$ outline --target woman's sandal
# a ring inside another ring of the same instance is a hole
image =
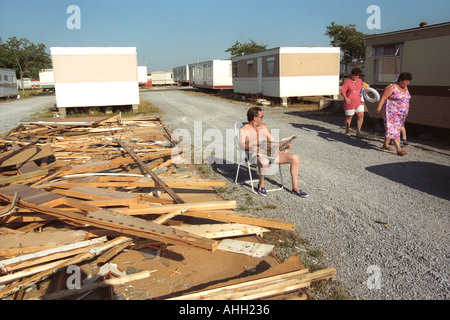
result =
[[[390,151],[394,151],[395,149],[391,147],[387,147],[383,145],[381,148],[382,149],[384,149]]]
[[[403,150],[402,151],[398,151],[397,154],[399,156],[403,156],[407,154],[407,152]]]

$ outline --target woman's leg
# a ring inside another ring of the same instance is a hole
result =
[[[360,136],[361,134],[361,129],[363,124],[364,118],[364,112],[358,112],[357,115],[357,136]]]
[[[349,134],[350,127],[353,115],[347,115],[345,119],[345,133],[348,134]]]

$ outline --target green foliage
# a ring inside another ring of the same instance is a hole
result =
[[[340,47],[343,54],[342,58],[342,62],[346,63],[351,62],[355,60],[365,60],[365,47],[364,38],[368,35],[363,33],[356,30],[355,25],[351,25],[344,26],[336,24],[332,21],[331,25],[326,27],[326,31],[325,35],[329,36],[332,40],[331,40],[330,44],[335,47]]]
[[[43,43],[35,44],[24,38],[18,39],[15,37],[11,37],[6,43],[1,43],[1,37],[0,40],[0,68],[6,68],[15,69],[17,78],[28,78],[39,79],[39,70],[52,67],[50,55],[46,51],[46,47]]]
[[[236,43],[225,51],[230,53],[232,57],[238,56],[246,54],[258,52],[266,50],[267,46],[268,45],[264,45],[258,44],[252,40],[249,41],[251,42],[242,44],[238,41],[234,42]]]

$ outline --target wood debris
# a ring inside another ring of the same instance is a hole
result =
[[[114,292],[118,291],[122,284],[130,282],[136,288],[153,278],[143,294],[133,293],[132,299],[148,298],[161,299],[169,297],[190,298],[182,289],[148,296],[160,283],[170,280],[175,282],[192,270],[189,254],[198,255],[199,250],[215,257],[206,259],[204,263],[232,256],[260,259],[269,256],[273,246],[229,238],[246,237],[275,229],[294,230],[294,223],[236,212],[236,201],[223,201],[212,187],[227,186],[227,180],[204,179],[189,164],[180,164],[175,160],[183,155],[183,150],[177,148],[167,129],[159,118],[125,118],[115,116],[107,118],[72,119],[57,119],[24,123],[0,136],[0,299],[55,299],[72,298],[103,287],[114,286]],[[306,286],[313,280],[334,277],[334,272],[329,270],[317,277],[298,263],[294,267],[303,276],[299,277],[279,273],[277,277],[287,281],[285,286],[270,282],[270,295],[260,295],[261,287],[245,287],[245,294],[229,296],[229,290],[225,286],[213,294],[206,292],[191,297],[255,298],[295,291]],[[98,282],[85,284],[82,289],[68,290],[64,283],[68,267],[75,265],[90,269],[104,266],[96,277],[89,275],[89,279],[103,279]],[[114,263],[114,273],[109,268],[111,261],[140,250],[155,250],[155,255],[142,255],[121,265],[143,263],[159,265],[157,269],[141,270],[134,275],[131,271],[120,270]],[[55,280],[55,288],[37,289],[50,278]],[[192,258],[198,264],[200,259]],[[244,277],[243,283],[250,280]]]

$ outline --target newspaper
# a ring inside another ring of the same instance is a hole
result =
[[[261,156],[266,157],[270,159],[274,159],[278,156],[279,152],[286,150],[294,139],[298,137],[294,135],[277,141],[275,140],[271,141],[267,140],[262,141],[259,145],[258,156]]]

